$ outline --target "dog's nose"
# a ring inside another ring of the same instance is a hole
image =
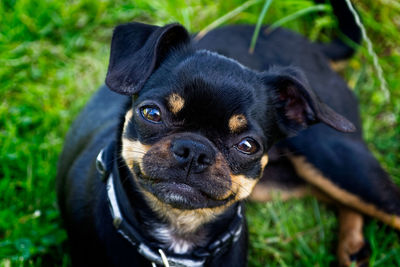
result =
[[[178,163],[182,167],[186,169],[189,166],[191,172],[198,173],[202,172],[214,163],[215,157],[215,153],[213,148],[208,145],[198,141],[183,139],[178,139],[173,142],[171,148],[172,152]]]

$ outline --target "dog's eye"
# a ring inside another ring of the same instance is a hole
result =
[[[161,116],[161,112],[159,108],[150,106],[143,106],[145,107],[141,107],[140,110],[142,117],[147,120],[154,123],[159,123],[162,121]]]
[[[249,137],[247,137],[243,139],[234,147],[241,152],[249,155],[252,154],[256,153],[259,149],[259,144],[253,139]]]

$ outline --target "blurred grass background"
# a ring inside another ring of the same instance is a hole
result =
[[[104,82],[109,52],[109,45],[113,27],[120,23],[135,21],[159,24],[178,21],[194,32],[199,31],[217,19],[245,3],[248,7],[229,19],[226,23],[256,23],[264,3],[260,0],[241,1],[205,0],[171,0],[167,1],[127,0],[76,0],[64,1],[42,0],[1,0],[0,5],[0,260],[0,266],[70,266],[65,234],[60,221],[55,198],[55,181],[57,158],[61,150],[64,137],[72,121],[92,94]],[[385,102],[371,59],[363,46],[354,58],[349,61],[342,74],[360,99],[365,137],[371,149],[396,182],[400,185],[400,80],[399,76],[400,62],[400,3],[395,0],[354,0],[376,50],[391,92],[390,102]],[[265,204],[250,204],[248,208],[251,244],[249,266],[323,266],[336,265],[335,256],[338,228],[334,210],[316,202],[312,197],[301,200],[285,202],[277,201]],[[371,219],[365,227],[365,233],[372,246],[371,266],[400,266],[400,244],[397,232]],[[323,12],[309,12],[282,25],[315,40],[329,41],[336,30],[336,22],[327,4]],[[275,0],[265,16],[263,23],[271,24],[296,12],[311,7],[314,3],[308,0]]]

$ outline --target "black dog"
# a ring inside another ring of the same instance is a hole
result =
[[[252,199],[264,201],[269,200],[271,190],[280,190],[285,198],[311,192],[340,204],[339,262],[346,265],[352,260],[362,261],[365,245],[362,233],[362,211],[400,229],[400,203],[399,192],[370,153],[362,140],[356,100],[344,81],[329,67],[329,60],[343,59],[351,55],[352,49],[338,41],[326,45],[310,43],[301,36],[282,29],[260,35],[253,55],[247,52],[254,27],[248,26],[232,26],[214,30],[198,41],[193,41],[182,26],[175,24],[159,27],[136,23],[116,27],[112,40],[110,60],[106,83],[92,99],[74,124],[68,135],[58,170],[58,199],[70,240],[73,265],[143,266],[158,265],[183,266],[245,266],[247,255],[247,232],[242,201],[253,191]],[[332,1],[342,31],[355,41],[360,41],[360,33],[343,1]],[[298,133],[296,137],[285,139],[318,122],[323,122]]]

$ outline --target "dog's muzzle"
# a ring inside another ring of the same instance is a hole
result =
[[[124,219],[129,214],[122,214],[122,210],[119,203],[129,203],[121,184],[118,169],[115,158],[115,144],[112,143],[107,147],[99,152],[96,161],[96,166],[102,180],[106,183],[107,197],[108,203],[114,226],[119,234],[131,244],[137,251],[141,255],[149,261],[154,266],[158,265],[162,266],[181,267],[187,266],[198,267],[204,266],[209,261],[228,250],[230,246],[238,241],[243,229],[244,218],[241,204],[237,203],[235,216],[228,226],[226,231],[220,235],[206,247],[200,247],[187,254],[175,254],[165,253],[161,247],[155,247],[140,234],[140,230],[136,229]]]

